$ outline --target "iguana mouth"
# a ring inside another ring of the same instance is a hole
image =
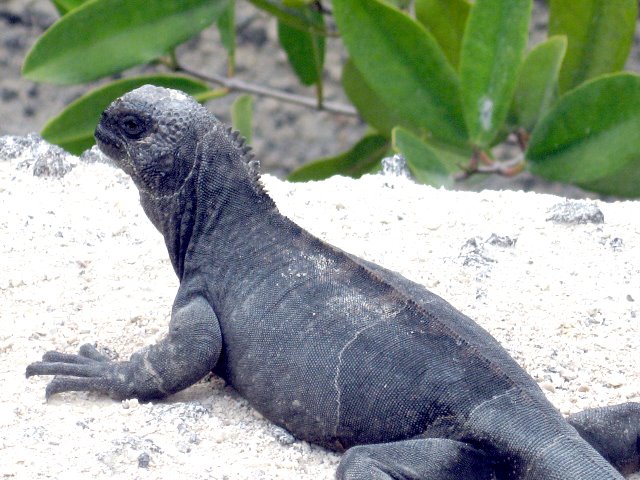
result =
[[[116,165],[126,173],[133,177],[135,170],[133,163],[127,152],[126,145],[115,135],[111,131],[108,127],[104,126],[102,120],[101,120],[94,133],[98,147],[105,154],[113,160]]]
[[[117,161],[121,159],[123,154],[121,142],[110,133],[108,129],[103,126],[101,121],[96,128],[94,134],[98,146],[100,150],[112,159]]]

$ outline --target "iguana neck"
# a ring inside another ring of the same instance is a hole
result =
[[[141,192],[141,203],[146,213],[163,236],[174,269],[179,279],[183,278],[187,258],[191,250],[202,251],[191,247],[204,237],[211,243],[210,248],[215,248],[216,238],[222,243],[231,237],[242,236],[245,242],[252,240],[247,237],[251,224],[263,222],[265,216],[277,211],[275,204],[263,189],[254,166],[249,164],[252,158],[240,137],[217,123],[216,128],[204,135],[196,149],[193,170],[177,193],[167,197],[153,197]]]
[[[187,194],[188,189],[183,189],[176,196],[168,197],[152,197],[144,192],[140,193],[141,204],[147,216],[164,237],[166,247],[175,272],[180,280],[183,276],[185,255],[194,230],[194,217],[193,212],[195,196]]]

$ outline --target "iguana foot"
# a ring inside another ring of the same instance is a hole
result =
[[[337,480],[390,480],[394,479],[417,480],[423,479],[440,480],[459,478],[470,480],[492,480],[496,479],[491,460],[484,452],[465,443],[441,438],[426,438],[382,444],[362,445],[353,447],[346,451],[340,462],[336,475]]]
[[[49,351],[43,355],[42,361],[29,364],[26,370],[26,377],[37,375],[55,375],[54,379],[46,386],[46,398],[48,399],[54,394],[71,391],[90,391],[106,394],[114,398],[120,399],[129,398],[135,395],[132,370],[129,362],[114,362],[97,350],[93,345],[85,344],[80,347],[78,355]]]

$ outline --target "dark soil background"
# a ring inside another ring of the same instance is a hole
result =
[[[10,134],[19,135],[40,131],[47,120],[58,113],[68,104],[98,84],[70,86],[39,84],[23,79],[19,72],[26,54],[35,41],[59,16],[48,0],[0,0],[0,135]],[[366,127],[359,119],[339,114],[320,112],[268,98],[254,97],[254,134],[253,145],[264,171],[283,177],[297,166],[317,158],[335,154],[349,148],[363,133]],[[271,17],[246,2],[238,2],[237,22],[238,28],[237,77],[251,83],[313,97],[314,89],[301,87],[287,63],[285,55],[278,43],[275,22]],[[203,73],[212,72],[223,74],[226,69],[226,54],[219,41],[217,28],[211,27],[178,49],[178,58],[189,68]],[[514,179],[492,177],[469,186],[459,186],[464,189],[506,188],[542,191],[572,197],[582,197],[586,194],[575,188],[541,181],[525,173]],[[346,56],[338,40],[329,40],[325,65],[325,84],[326,100],[347,103],[339,81],[341,66]],[[547,17],[545,3],[536,1],[532,25],[533,41],[537,42],[545,36]],[[208,108],[224,121],[229,121],[229,107],[236,93],[220,99],[207,103]],[[125,71],[123,76],[164,71],[162,66],[146,66]],[[640,57],[637,38],[627,69],[640,71]],[[508,149],[502,154],[509,157],[517,153],[517,149]]]

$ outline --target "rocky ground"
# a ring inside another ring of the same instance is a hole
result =
[[[33,176],[35,154],[22,155],[23,147],[5,138],[0,144],[0,259],[0,295],[2,299],[0,341],[0,476],[4,478],[57,478],[88,474],[92,478],[167,479],[179,476],[197,479],[331,479],[340,457],[295,439],[269,423],[221,382],[210,378],[162,402],[141,405],[136,401],[115,402],[92,394],[68,393],[44,403],[45,378],[24,379],[25,366],[49,350],[73,352],[83,343],[94,342],[123,358],[164,335],[177,285],[162,239],[139,207],[136,189],[123,173],[106,164],[71,160],[77,165],[61,179]],[[291,185],[268,175],[263,180],[282,212],[316,235],[344,249],[398,271],[433,290],[489,330],[537,381],[549,398],[563,413],[631,400],[640,402],[640,227],[640,202],[567,202],[563,197],[519,192],[451,192],[417,185],[403,178],[367,176],[358,181],[339,177],[323,182]],[[63,152],[54,155],[65,165]]]

